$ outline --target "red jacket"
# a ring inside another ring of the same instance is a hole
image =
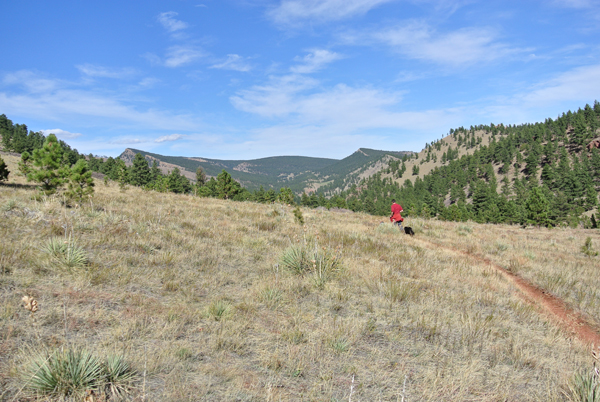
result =
[[[404,210],[403,209],[399,204],[395,203],[393,203],[391,207],[391,211],[392,213],[390,217],[390,221],[393,222],[402,222],[403,220],[400,213]]]

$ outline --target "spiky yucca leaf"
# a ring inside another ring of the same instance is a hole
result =
[[[69,238],[69,240],[64,240],[55,237],[48,240],[42,249],[42,250],[48,254],[57,262],[61,265],[69,269],[74,268],[81,267],[87,264],[88,260],[85,250]]]
[[[591,372],[592,373],[576,373],[573,377],[569,385],[569,399],[574,402],[600,402],[600,381],[595,373]]]
[[[79,395],[90,389],[95,389],[101,384],[104,375],[101,361],[85,349],[74,349],[70,348],[56,351],[52,353],[35,353],[26,367],[23,374],[27,387],[31,390],[50,396],[60,396]]]
[[[120,397],[129,392],[137,379],[137,373],[132,369],[130,365],[125,359],[123,355],[112,355],[107,357],[104,366],[106,386],[108,392],[114,396]]]

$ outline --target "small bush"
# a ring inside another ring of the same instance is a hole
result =
[[[305,222],[304,219],[302,212],[299,206],[295,206],[297,207],[293,210],[293,213],[295,217],[296,222],[300,224],[300,225],[304,225]]]
[[[593,249],[592,241],[591,237],[587,237],[585,243],[581,248],[582,253],[586,254],[589,258],[594,257],[598,255],[599,253]]]

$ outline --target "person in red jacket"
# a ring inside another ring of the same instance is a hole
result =
[[[403,219],[401,215],[401,212],[403,212],[403,208],[398,204],[396,203],[395,199],[392,199],[391,211],[390,220],[393,224],[397,224],[402,229],[402,225]]]

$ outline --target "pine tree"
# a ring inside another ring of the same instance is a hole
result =
[[[202,167],[199,166],[196,171],[196,185],[199,186],[203,186],[206,182],[206,175],[202,168]]]
[[[586,189],[585,196],[584,205],[586,210],[590,210],[597,206],[598,204],[598,194],[593,185],[594,184],[589,184]]]
[[[0,157],[0,182],[7,180],[10,172],[8,169],[6,164],[4,160]]]
[[[541,188],[535,187],[531,189],[529,197],[525,204],[527,212],[527,223],[539,226],[548,226],[550,223],[549,216],[549,203],[543,193]]]
[[[62,166],[62,148],[59,144],[55,134],[50,134],[46,139],[42,148],[34,150],[31,156],[31,163],[34,167],[30,167],[27,176],[28,181],[32,181],[40,183],[40,189],[44,194],[49,195],[55,193],[58,187],[62,185],[69,174],[69,169]],[[23,153],[22,159],[24,166],[29,160],[29,154]]]
[[[242,191],[240,184],[232,178],[230,174],[224,170],[217,176],[217,197],[223,199],[230,199]]]
[[[185,176],[181,175],[179,168],[174,168],[167,177],[167,182],[168,188],[170,192],[179,193],[187,193],[191,191],[191,186],[188,179]]]
[[[156,159],[154,159],[153,162],[152,167],[150,170],[150,182],[153,183],[157,182],[162,176],[163,176]]]
[[[150,183],[151,179],[151,172],[146,159],[141,153],[137,153],[134,158],[130,173],[130,183],[133,185],[142,187]]]
[[[69,199],[79,201],[79,202],[86,196],[91,196],[94,192],[94,182],[92,177],[92,173],[89,169],[88,163],[84,160],[80,158],[71,169],[71,173],[68,182],[68,190],[64,193]]]

